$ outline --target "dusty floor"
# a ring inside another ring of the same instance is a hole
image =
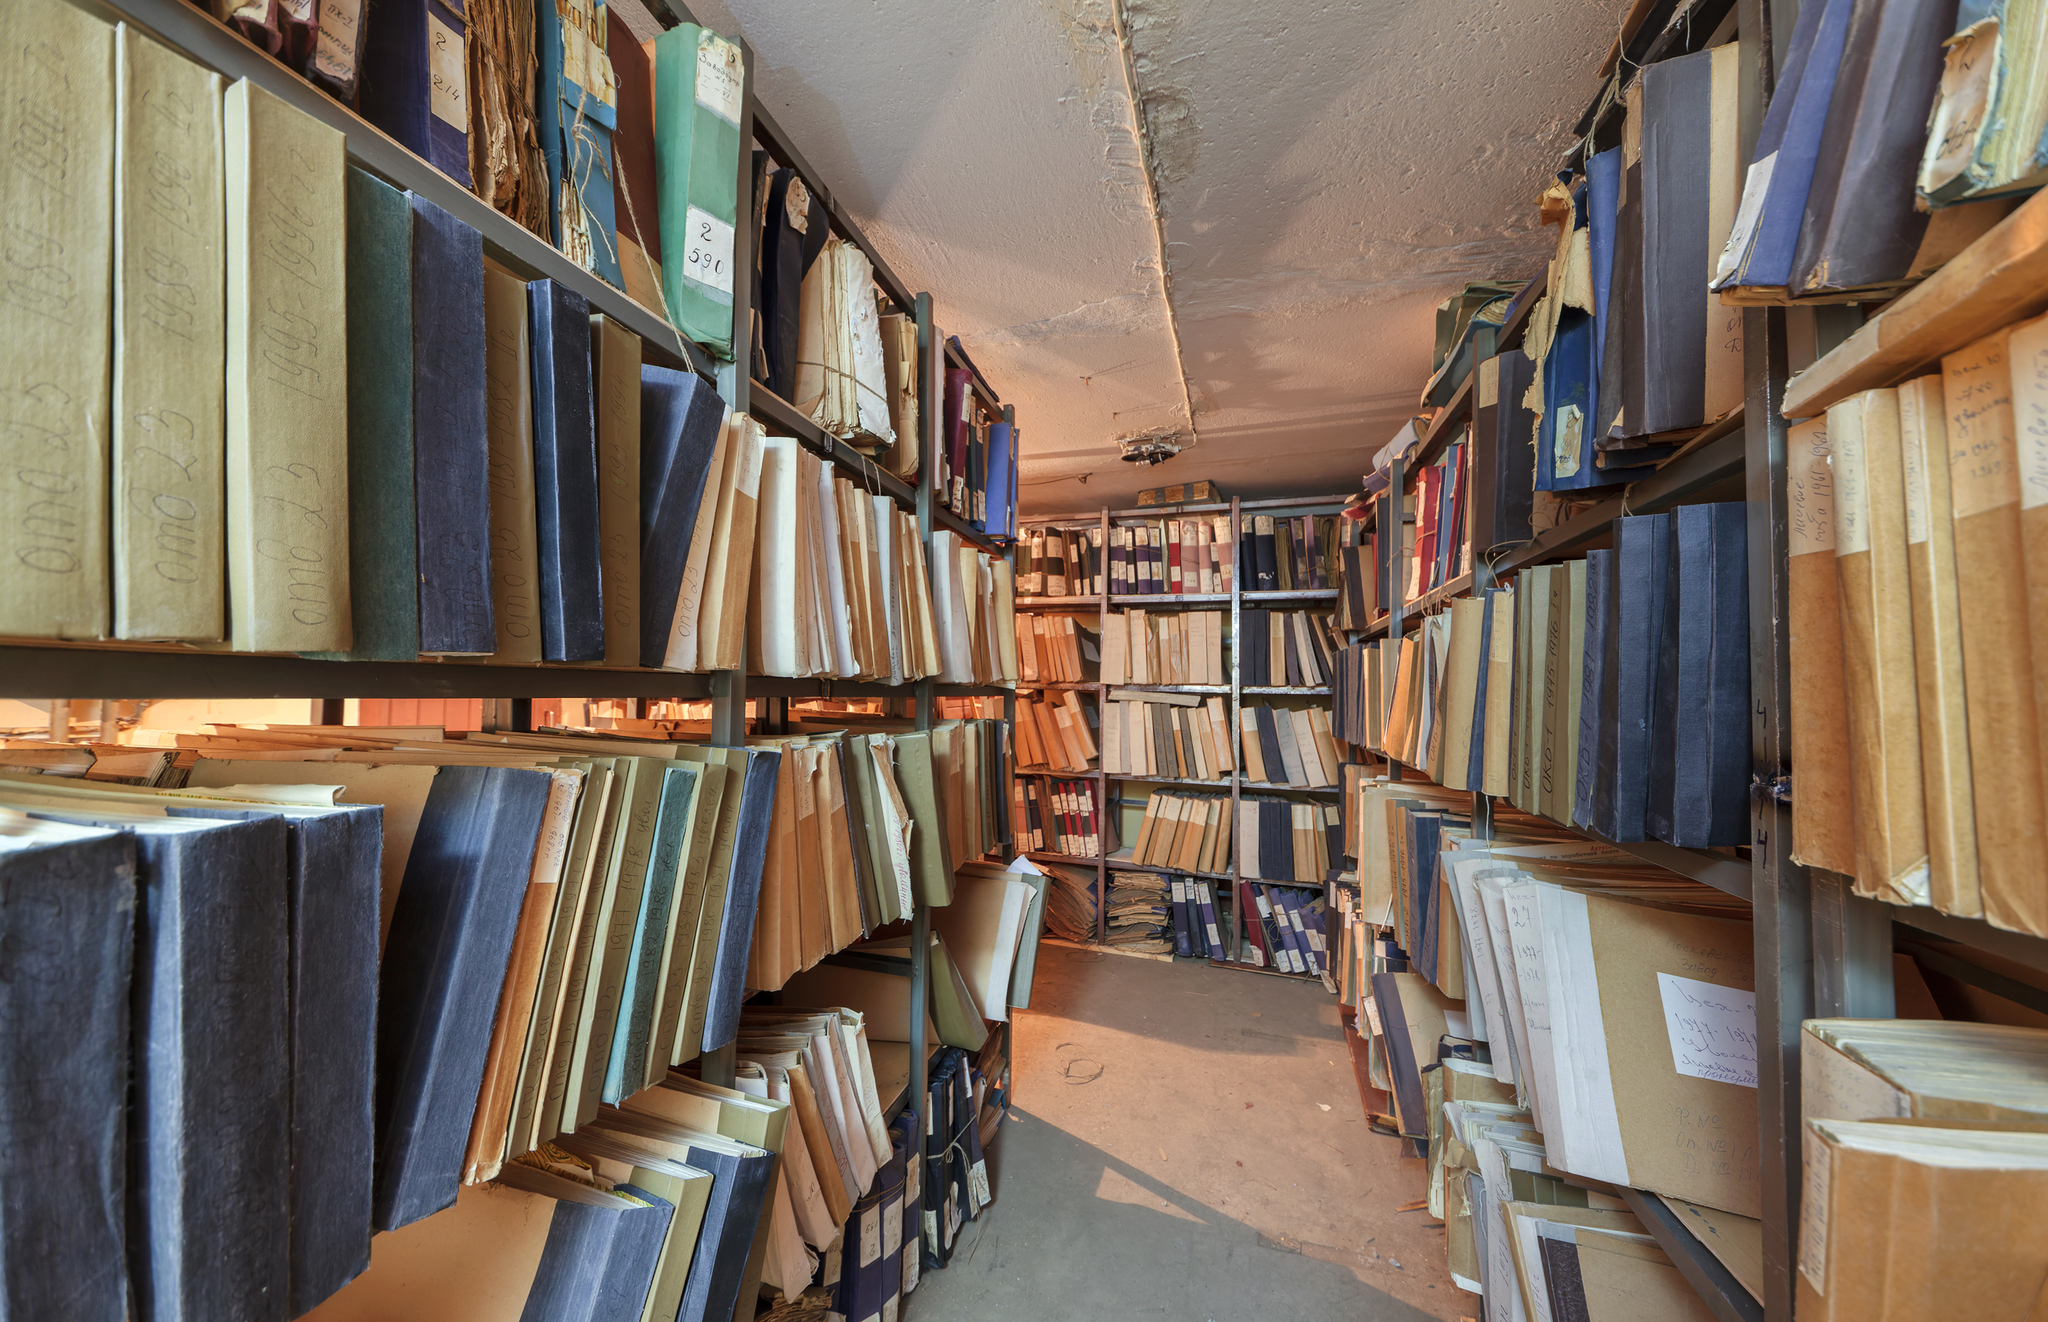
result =
[[[1423,1194],[1423,1164],[1397,1155],[1395,1141],[1368,1132],[1332,998],[1324,990],[1269,976],[1095,953],[1046,943],[1039,950],[1032,1009],[1016,1013],[1015,1110],[992,1147],[996,1201],[962,1236],[951,1266],[927,1275],[905,1308],[909,1322],[1081,1322],[1147,1318],[1217,1322],[1283,1319],[1293,1322],[1404,1322],[1477,1316],[1480,1300],[1453,1287],[1445,1270],[1443,1233],[1426,1211],[1394,1212]]]

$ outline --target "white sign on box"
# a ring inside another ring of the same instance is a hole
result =
[[[1679,1074],[1753,1088],[1758,1088],[1758,1056],[1754,993],[1659,972],[1658,979],[1674,1066]]]

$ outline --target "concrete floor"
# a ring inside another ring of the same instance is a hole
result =
[[[1443,1231],[1426,1212],[1393,1210],[1424,1195],[1422,1161],[1399,1157],[1395,1140],[1369,1133],[1332,998],[1321,989],[1274,977],[1092,952],[1048,943],[1039,949],[1032,1009],[1015,1013],[1014,1111],[992,1146],[995,1203],[966,1227],[950,1266],[926,1275],[904,1310],[911,1322],[1082,1322],[1150,1318],[1197,1322],[1413,1322],[1478,1316],[1480,1300],[1453,1287],[1445,1269]]]

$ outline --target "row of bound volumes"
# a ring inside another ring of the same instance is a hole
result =
[[[1092,706],[1083,702],[1077,690],[1045,694],[1039,702],[1021,694],[1017,695],[1014,728],[1017,746],[1017,762],[1020,769],[1046,769],[1065,772],[1084,772],[1092,769],[1098,753]]]
[[[1252,782],[1310,788],[1338,786],[1345,761],[1336,744],[1328,711],[1319,707],[1297,708],[1249,705],[1239,708],[1240,731],[1243,741],[1246,779]]]
[[[1096,632],[1079,623],[1074,617],[1019,613],[1015,617],[1015,630],[1019,648],[1020,678],[1026,681],[1044,683],[1087,683],[1097,678],[1100,655]]]
[[[1173,937],[1173,953],[1181,957],[1226,960],[1228,956],[1222,930],[1228,918],[1220,922],[1213,890],[1207,881],[1192,877],[1171,876],[1169,880]]]
[[[1079,943],[1093,943],[1097,938],[1099,899],[1097,887],[1098,878],[1094,869],[1069,866],[1050,861],[1041,861],[1037,864],[1052,882],[1046,893],[1045,918],[1046,930],[1061,939]]]
[[[1100,596],[1105,588],[1100,528],[1065,529],[1050,527],[1032,529],[1019,545],[1018,586],[1019,596]]]
[[[1154,791],[1144,802],[1139,829],[1127,861],[1135,865],[1183,873],[1221,874],[1227,871],[1231,836],[1230,802],[1227,797]]]
[[[935,529],[931,536],[932,601],[940,679],[945,682],[982,684],[1013,683],[1019,678],[1012,571],[1008,558],[995,556],[954,533]]]
[[[1334,615],[1311,611],[1239,610],[1240,635],[1236,652],[1241,686],[1322,688],[1331,682],[1336,655],[1341,647]]]
[[[1111,594],[1225,594],[1232,591],[1234,566],[1228,516],[1206,516],[1195,518],[1168,518],[1110,527],[1107,558],[1108,590]]]
[[[943,410],[944,427],[940,452],[934,456],[936,486],[946,507],[978,531],[995,538],[1013,537],[1016,525],[1017,439],[1013,425],[988,409],[974,388],[976,375],[957,336],[948,338],[947,349],[967,366],[945,368]]]
[[[1220,780],[1234,770],[1236,761],[1229,736],[1226,698],[1125,689],[1106,692],[1103,705],[1103,770],[1110,775],[1208,781]]]
[[[1266,796],[1241,796],[1237,803],[1238,875],[1242,878],[1321,884],[1333,872],[1333,864],[1342,857],[1342,815],[1338,804],[1309,803]]]
[[[1227,681],[1223,658],[1228,613],[1219,611],[1153,611],[1133,609],[1103,614],[1101,682],[1111,685],[1224,685]]]
[[[1295,887],[1274,886],[1252,881],[1238,882],[1240,912],[1244,914],[1249,953],[1253,963],[1294,974],[1325,976],[1330,965],[1325,940],[1325,902],[1319,892]]]
[[[1103,854],[1102,826],[1096,809],[1095,782],[1083,780],[1069,780],[1019,775],[1013,779],[1013,839],[1033,852],[1057,853],[1079,858],[1097,858]]]
[[[1412,601],[1471,570],[1471,540],[1467,514],[1470,443],[1460,440],[1449,445],[1440,457],[1417,474],[1414,494],[1417,530],[1413,554],[1404,571],[1404,599]]]
[[[1900,904],[1922,904],[2036,935],[2048,935],[2048,842],[2042,680],[2048,673],[2048,525],[2039,513],[2039,452],[2048,403],[2040,372],[2048,357],[2048,317],[2009,326],[1942,359],[1941,372],[1850,397],[1790,432],[1788,468],[1796,509],[1790,539],[1791,718],[1795,859],[1854,877],[1858,893]]]
[[[1252,591],[1337,589],[1343,562],[1338,553],[1338,516],[1296,516],[1242,515],[1237,555],[1244,574],[1243,589]]]

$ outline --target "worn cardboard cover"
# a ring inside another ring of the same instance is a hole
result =
[[[1789,731],[1793,784],[1791,857],[1802,864],[1847,874],[1855,870],[1855,835],[1849,775],[1849,740],[1843,665],[1839,579],[1835,568],[1836,496],[1826,418],[1793,425],[1787,437],[1789,636]]]

